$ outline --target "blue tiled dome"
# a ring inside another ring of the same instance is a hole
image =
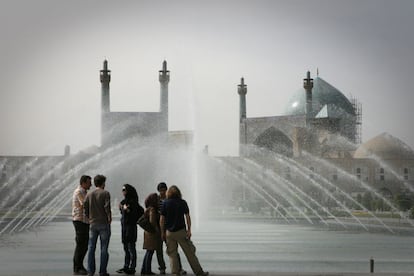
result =
[[[326,105],[334,105],[335,107],[343,110],[350,115],[355,115],[354,109],[350,101],[337,89],[321,78],[317,76],[314,80],[314,86],[312,90],[312,101],[313,111],[312,116],[314,116]],[[289,101],[285,109],[284,115],[304,115],[305,113],[306,97],[304,89],[301,89],[295,93]]]

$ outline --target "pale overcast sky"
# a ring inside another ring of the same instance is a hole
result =
[[[0,155],[35,155],[62,154],[65,145],[71,145],[73,152],[100,143],[100,91],[99,72],[106,57],[112,72],[111,92],[112,110],[123,111],[157,111],[159,107],[159,92],[158,71],[165,58],[171,71],[170,91],[170,130],[195,129],[200,145],[208,144],[212,154],[227,155],[237,154],[238,145],[238,102],[237,85],[243,75],[248,86],[247,103],[247,117],[281,115],[291,94],[301,88],[303,78],[308,69],[315,75],[317,66],[321,77],[344,93],[358,98],[363,107],[363,142],[383,132],[387,132],[414,147],[414,131],[412,127],[414,95],[414,1],[335,1],[329,0],[275,1],[54,1],[5,0],[0,2],[0,82],[0,121],[2,132],[0,143]]]

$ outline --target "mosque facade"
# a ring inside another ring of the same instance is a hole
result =
[[[104,148],[134,136],[142,136],[147,137],[156,135],[165,134],[168,132],[168,85],[170,77],[170,72],[167,68],[167,61],[163,62],[162,68],[159,72],[160,92],[160,110],[157,112],[112,112],[110,106],[110,90],[111,72],[108,68],[108,61],[104,60],[103,68],[100,72],[101,92],[101,144]]]
[[[240,110],[239,135],[240,155],[258,159],[265,159],[263,151],[257,152],[257,148],[289,157],[300,163],[308,169],[307,173],[310,178],[317,174],[355,194],[363,192],[361,182],[365,183],[389,198],[402,193],[412,193],[414,189],[414,151],[407,145],[397,138],[387,133],[383,133],[361,144],[361,124],[362,108],[360,103],[355,99],[349,99],[335,87],[320,77],[312,79],[308,71],[303,83],[303,88],[293,94],[285,109],[284,114],[275,116],[250,118],[246,116],[247,106],[246,100],[247,86],[243,77],[238,87]],[[295,178],[292,168],[288,164],[270,168],[278,174],[290,179]],[[333,168],[326,170],[326,163],[334,164]],[[345,174],[352,177],[355,181],[349,181]]]
[[[354,99],[349,99],[335,87],[319,76],[312,80],[309,71],[303,81],[303,89],[293,94],[283,114],[279,116],[259,117],[253,118],[247,117],[247,85],[243,77],[237,89],[240,103],[239,130],[240,158],[249,157],[263,160],[268,157],[262,151],[258,154],[255,148],[286,156],[302,164],[310,178],[317,174],[345,188],[348,192],[357,194],[365,191],[358,182],[365,183],[390,198],[402,193],[412,193],[414,182],[414,151],[399,139],[389,134],[384,133],[361,144],[361,105]],[[82,160],[83,156],[91,155],[131,137],[150,137],[156,135],[165,136],[171,146],[181,145],[192,146],[192,131],[168,131],[168,86],[170,79],[170,73],[165,60],[158,73],[160,85],[160,112],[112,112],[110,104],[110,88],[111,74],[106,59],[100,72],[101,94],[101,148],[87,149],[75,155],[71,154],[69,147],[65,147],[65,155],[50,157],[22,156],[18,157],[6,156],[0,157],[1,173],[1,184],[20,171],[30,171],[34,164],[50,167],[63,161],[62,172],[76,165],[78,160]],[[273,170],[280,176],[300,182],[308,181],[296,174],[290,165],[275,165],[270,161],[265,161],[263,166]],[[336,164],[328,171],[321,163]],[[355,181],[349,182],[345,174],[352,176]],[[40,174],[45,169],[38,169]]]

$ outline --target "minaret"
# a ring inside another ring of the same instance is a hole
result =
[[[101,93],[101,145],[107,145],[107,140],[108,132],[107,134],[108,128],[108,116],[110,112],[110,90],[109,85],[111,78],[111,72],[108,68],[108,61],[104,60],[103,66],[103,70],[100,70]]]
[[[310,124],[310,120],[312,116],[312,96],[313,80],[310,76],[310,72],[308,70],[307,74],[307,78],[305,79],[303,79],[303,86],[306,92],[306,105],[305,109],[306,119],[306,126],[309,126]]]
[[[244,78],[242,76],[241,81],[241,82],[238,86],[238,92],[240,100],[240,104],[239,133],[239,155],[242,156],[244,155],[243,146],[241,145],[245,145],[247,142],[247,135],[246,114],[246,102],[247,86],[244,82]]]
[[[167,63],[164,59],[162,70],[159,71],[160,93],[160,109],[162,120],[161,118],[161,123],[160,128],[161,126],[161,132],[168,132],[168,85],[170,78],[170,71],[167,70]]]
[[[240,123],[244,120],[242,119],[246,119],[246,99],[247,89],[247,85],[244,84],[244,79],[242,76],[241,80],[241,84],[238,85],[238,93],[240,96]]]

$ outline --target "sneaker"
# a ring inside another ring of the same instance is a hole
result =
[[[160,275],[165,275],[166,274],[166,270],[164,269],[160,269]]]
[[[187,273],[185,270],[181,269],[179,273],[181,275],[186,275]]]
[[[209,272],[203,272],[200,274],[195,275],[197,276],[208,276],[209,274]]]
[[[126,268],[125,270],[125,268],[121,268],[121,269],[116,270],[116,272],[121,274],[125,273]]]
[[[110,274],[108,273],[100,273],[99,276],[110,276]]]

